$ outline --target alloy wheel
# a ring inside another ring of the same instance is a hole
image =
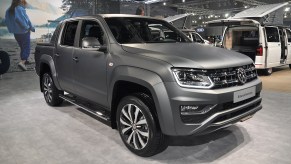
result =
[[[133,148],[137,150],[141,150],[142,149],[147,145],[149,138],[149,132],[147,120],[142,112],[139,107],[133,104],[127,104],[122,108],[120,116],[121,132],[121,134],[127,143],[129,145]]]
[[[44,80],[43,83],[43,87],[45,99],[49,102],[53,101],[52,100],[52,93],[53,95],[52,91],[53,93],[52,88],[52,84],[53,82],[50,76],[45,76],[43,80]]]

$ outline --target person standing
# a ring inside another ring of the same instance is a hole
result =
[[[7,9],[5,16],[5,22],[7,26],[9,32],[14,34],[14,36],[21,50],[20,54],[21,60],[18,65],[18,67],[24,71],[28,70],[25,64],[29,61],[28,60],[30,53],[30,31],[35,32],[35,29],[30,20],[27,14],[25,9],[27,5],[27,4],[26,0],[12,0],[11,6]]]

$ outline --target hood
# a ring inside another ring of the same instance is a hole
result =
[[[122,45],[123,49],[128,52],[131,53],[142,55],[164,61],[176,67],[198,68],[203,69],[214,69],[234,67],[250,64],[252,63],[252,60],[248,57],[242,54],[232,51],[220,48],[212,47],[198,44],[194,43],[155,43],[153,44],[130,44]]]

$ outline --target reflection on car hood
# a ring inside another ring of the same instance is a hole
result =
[[[252,63],[252,60],[248,57],[242,54],[231,51],[225,49],[213,47],[192,43],[155,43],[151,44],[128,44],[122,45],[123,49],[128,52],[136,54],[142,55],[164,61],[171,64],[175,67],[186,67],[191,68],[212,69],[224,68],[235,67],[240,66]]]

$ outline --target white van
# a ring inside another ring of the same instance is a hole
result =
[[[209,22],[208,23],[209,26],[226,26],[223,35],[222,47],[231,50],[239,52],[248,56],[253,60],[255,64],[257,69],[263,69],[266,75],[271,75],[273,71],[273,67],[281,66],[289,64],[290,69],[291,67],[291,32],[289,28],[281,26],[274,26],[262,25],[257,21],[250,19],[226,19],[222,20],[217,20]]]

